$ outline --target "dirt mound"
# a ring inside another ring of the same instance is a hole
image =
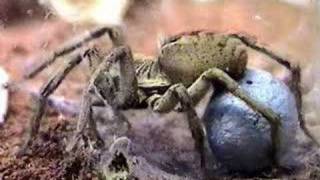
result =
[[[32,154],[27,155],[20,158],[16,158],[12,156],[9,160],[0,165],[0,172],[2,172],[0,177],[4,179],[91,179],[95,176],[92,172],[90,159],[90,155],[83,151],[79,151],[73,154],[68,154],[65,150],[65,140],[70,128],[70,124],[66,122],[58,123],[51,128],[49,128],[47,132],[42,132],[36,140],[31,147]]]

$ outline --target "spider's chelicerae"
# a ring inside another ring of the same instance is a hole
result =
[[[83,134],[84,129],[88,126],[91,133],[98,145],[105,145],[96,128],[96,123],[92,116],[92,107],[102,105],[111,110],[120,119],[124,118],[120,110],[129,108],[148,107],[157,112],[169,112],[179,104],[180,110],[186,113],[187,120],[193,137],[195,141],[195,145],[201,156],[202,165],[205,164],[204,152],[205,134],[205,129],[203,124],[197,116],[194,107],[205,94],[209,88],[218,85],[222,85],[234,95],[246,102],[251,108],[266,118],[270,124],[273,149],[273,154],[277,151],[280,142],[278,136],[281,121],[279,116],[268,107],[252,98],[238,86],[237,80],[241,78],[246,68],[248,47],[263,53],[280,63],[290,70],[295,78],[292,83],[294,87],[299,87],[300,71],[299,66],[293,66],[287,61],[264,47],[259,45],[249,37],[239,34],[226,34],[207,32],[202,31],[186,33],[171,37],[165,40],[161,45],[158,56],[154,58],[137,57],[132,55],[130,48],[125,45],[121,31],[117,28],[101,27],[74,43],[61,48],[49,55],[45,61],[28,74],[29,79],[54,62],[56,58],[75,52],[64,67],[56,72],[54,76],[41,88],[36,110],[31,120],[31,126],[29,136],[20,153],[23,154],[37,134],[41,119],[45,111],[45,107],[48,96],[53,93],[70,71],[84,59],[89,60],[93,70],[87,87],[84,91],[82,99],[82,105],[76,132],[72,141],[69,145],[69,149],[73,149]],[[101,37],[107,33],[115,46],[107,56],[103,56],[97,50],[89,48],[82,52],[74,51],[82,47],[88,42]],[[296,95],[299,108],[301,103],[300,91],[296,90]]]

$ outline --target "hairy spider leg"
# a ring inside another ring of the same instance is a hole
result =
[[[135,101],[139,100],[137,90],[138,89],[133,62],[132,54],[130,48],[126,46],[122,46],[112,50],[112,51],[106,58],[98,67],[92,75],[87,88],[84,92],[82,100],[82,105],[77,127],[77,130],[72,141],[67,148],[68,151],[74,150],[80,138],[83,134],[85,128],[89,121],[90,132],[91,131],[97,140],[101,139],[96,128],[96,122],[92,118],[92,107],[94,104],[91,98],[94,97],[98,98],[100,102],[104,103],[104,107],[112,111],[116,119],[116,123],[127,123],[130,128],[130,125],[126,117],[122,114],[120,110],[135,105]],[[119,88],[113,81],[115,77],[112,77],[109,71],[111,66],[116,63],[120,64],[119,65]],[[125,134],[119,132],[118,134],[114,134],[114,136],[124,136]]]
[[[274,165],[278,165],[276,154],[277,153],[280,146],[280,138],[279,136],[281,124],[281,120],[279,115],[275,113],[272,109],[265,105],[254,99],[245,92],[236,81],[232,79],[229,75],[220,69],[216,68],[211,68],[202,74],[200,78],[201,78],[208,83],[217,81],[223,83],[227,90],[237,97],[244,101],[247,104],[255,111],[261,114],[269,123],[271,127],[272,154],[271,154],[273,161]]]
[[[279,129],[281,125],[280,118],[273,110],[259,102],[250,97],[246,92],[242,90],[237,82],[231,78],[228,74],[221,70],[217,68],[211,68],[203,73],[187,90],[182,84],[175,85],[168,89],[168,90],[163,96],[159,95],[155,95],[150,97],[148,101],[153,110],[160,112],[165,112],[170,110],[174,108],[177,102],[180,101],[183,109],[187,111],[189,117],[188,121],[194,138],[196,141],[196,147],[200,153],[208,152],[209,151],[203,148],[207,148],[204,141],[205,133],[204,125],[203,124],[198,117],[194,116],[195,114],[194,109],[189,106],[194,104],[192,101],[198,102],[209,89],[211,85],[212,88],[212,83],[217,81],[223,83],[230,92],[234,95],[242,100],[250,106],[254,110],[259,113],[267,119],[271,126],[272,154],[274,164],[278,164],[276,157],[276,153],[278,148],[280,144],[279,133]],[[202,164],[205,166],[205,162],[204,158]],[[205,157],[204,153],[201,157]]]
[[[95,143],[96,147],[103,147],[105,143],[104,144],[104,140],[101,137],[97,129],[97,126],[93,118],[93,106],[97,105],[94,100],[95,97],[93,93],[92,95],[92,89],[91,91],[89,86],[84,91],[81,100],[81,110],[78,119],[79,119],[77,125],[77,132],[79,131],[83,132],[85,129],[87,124],[89,124],[90,138],[92,138]],[[66,150],[67,151],[69,152],[75,149],[76,146],[81,137],[83,137],[83,134],[76,134],[73,138],[68,144]],[[103,105],[99,103],[98,106],[105,106]]]
[[[207,147],[205,143],[205,134],[206,134],[204,125],[199,118],[196,113],[195,109],[193,108],[193,104],[192,99],[189,94],[187,88],[182,84],[174,84],[162,95],[157,94],[153,95],[146,100],[153,111],[163,113],[168,112],[174,109],[175,105],[179,102],[184,112],[186,113],[187,119],[192,136],[195,142],[195,149],[199,152],[201,160],[201,166],[203,170],[205,170],[206,164],[206,157]]]
[[[34,77],[44,69],[48,66],[54,63],[57,58],[68,54],[79,48],[83,47],[84,45],[85,44],[93,40],[97,39],[101,37],[107,33],[109,36],[114,46],[118,46],[123,44],[123,37],[122,32],[121,32],[119,27],[108,27],[104,26],[93,30],[87,34],[84,35],[80,38],[75,38],[77,39],[69,42],[68,42],[60,48],[58,49],[46,56],[45,60],[43,61],[28,72],[26,73],[25,78],[29,79]]]
[[[317,141],[317,140],[307,128],[305,122],[304,117],[302,111],[302,102],[301,81],[301,69],[299,65],[294,65],[284,58],[278,55],[274,52],[262,46],[259,46],[254,38],[245,35],[235,34],[230,35],[240,40],[247,46],[255,50],[264,54],[277,62],[282,65],[291,72],[291,79],[289,83],[289,86],[291,90],[294,94],[298,111],[299,120],[301,129],[302,129],[307,136],[319,147],[320,147],[320,142]]]
[[[79,53],[75,53],[66,64],[59,69],[48,81],[48,82],[44,84],[40,90],[39,94],[40,94],[38,98],[34,101],[36,101],[35,106],[35,111],[30,121],[30,125],[28,135],[27,133],[27,138],[17,155],[18,156],[23,156],[27,151],[32,142],[32,141],[36,136],[38,133],[40,127],[40,123],[45,111],[48,97],[56,90],[64,79],[70,72],[71,70],[81,62],[83,58],[82,57]]]

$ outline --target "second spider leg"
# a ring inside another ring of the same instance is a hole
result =
[[[65,65],[42,87],[39,93],[39,97],[37,97],[35,105],[35,111],[30,121],[29,130],[28,135],[27,133],[27,138],[17,155],[24,155],[26,152],[29,146],[31,145],[32,141],[38,133],[40,127],[40,123],[45,111],[48,97],[56,90],[64,79],[76,65],[78,65],[82,60],[82,56],[78,53],[72,57],[70,61],[68,61],[66,65]]]
[[[197,115],[195,110],[193,106],[192,98],[189,96],[188,91],[184,85],[180,84],[175,84],[170,87],[162,96],[157,94],[152,96],[147,100],[152,109],[157,112],[167,112],[173,109],[178,102],[180,102],[182,108],[186,113],[189,126],[193,137],[195,141],[195,146],[196,150],[200,153],[201,159],[201,167],[204,168],[205,166],[205,146],[204,142],[205,138],[205,129],[200,119]]]

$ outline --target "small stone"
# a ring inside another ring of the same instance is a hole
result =
[[[206,110],[204,117],[207,127],[209,143],[214,155],[223,168],[233,172],[256,173],[262,170],[272,167],[272,160],[270,156],[271,148],[270,126],[266,119],[254,111],[244,102],[230,93],[225,91],[214,95]],[[295,145],[297,145],[296,134],[299,125],[297,108],[294,96],[289,89],[284,83],[277,79],[267,72],[259,70],[247,70],[244,77],[239,82],[240,86],[253,98],[269,107],[281,117],[282,125],[280,134],[281,146],[277,156],[280,165],[286,168],[292,168],[296,166],[297,162],[295,158]]]

